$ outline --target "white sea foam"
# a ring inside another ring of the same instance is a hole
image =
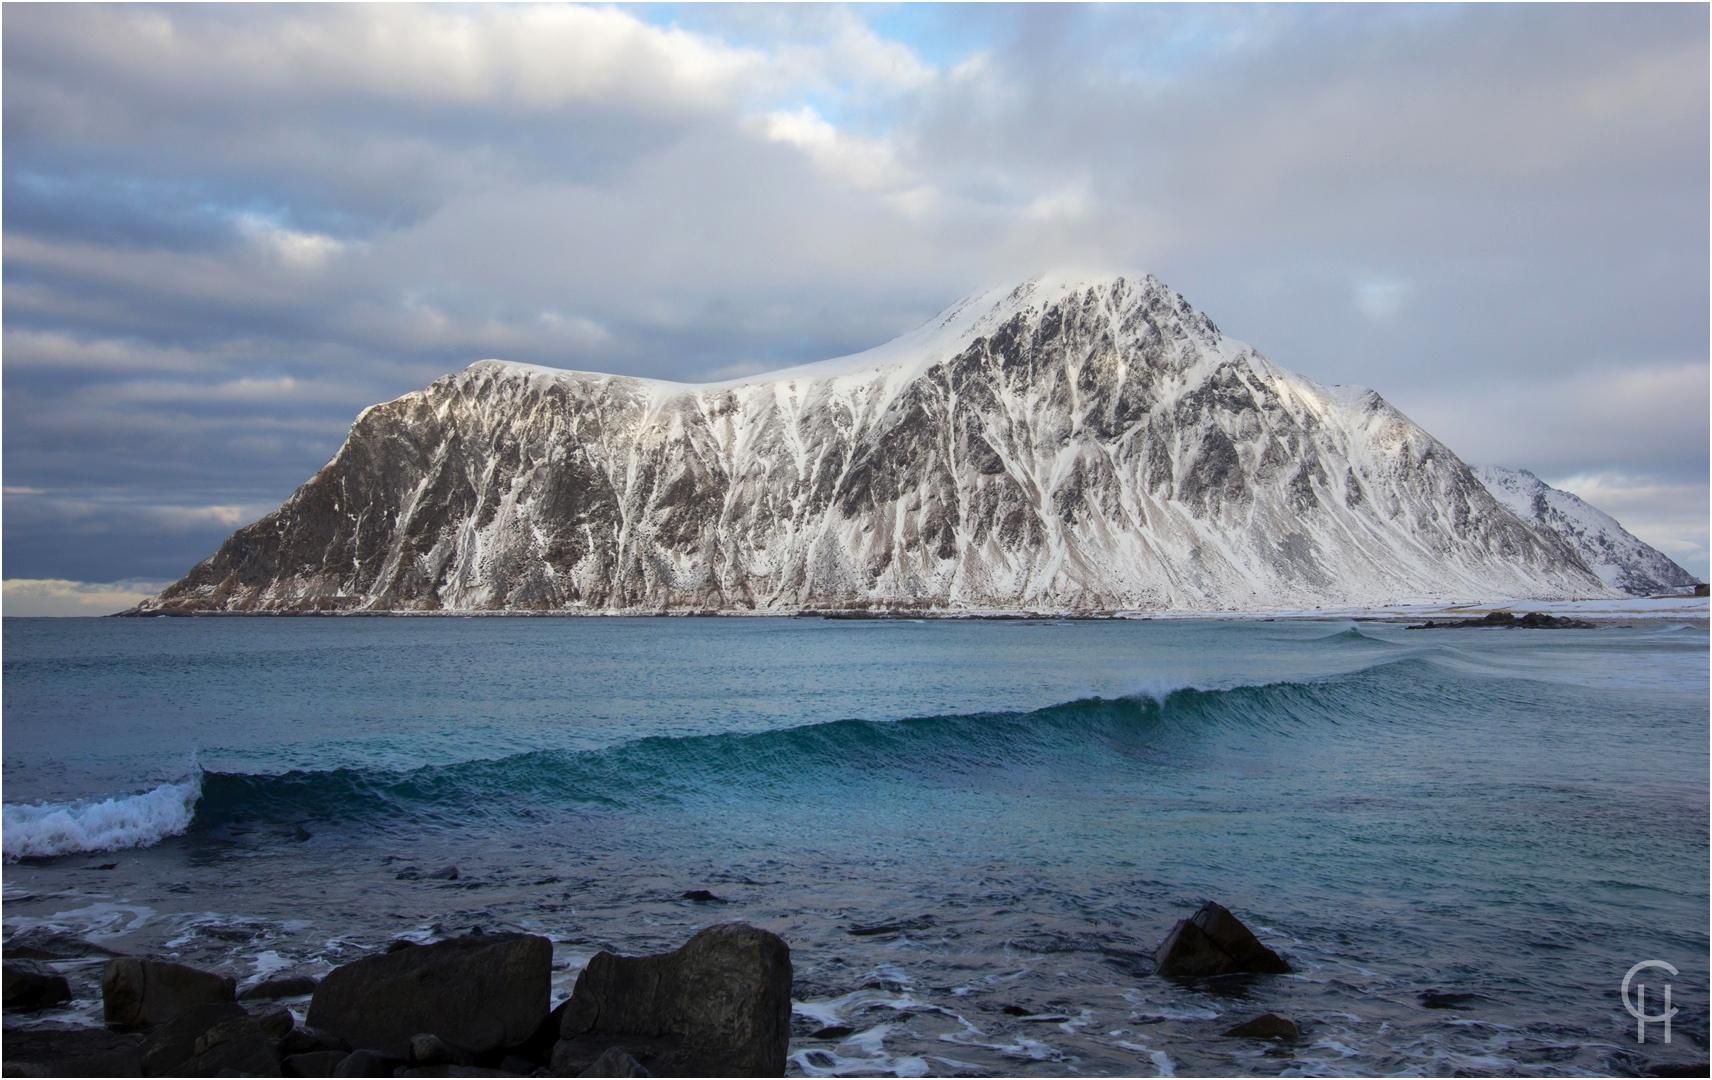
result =
[[[144,794],[60,803],[28,804],[5,804],[0,813],[0,850],[7,861],[32,856],[51,856],[71,853],[109,851],[151,846],[163,839],[187,831],[201,792],[201,770],[196,770],[183,782],[163,784]]]

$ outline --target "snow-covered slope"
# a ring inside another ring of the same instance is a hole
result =
[[[1550,530],[1568,542],[1602,581],[1630,595],[1645,596],[1697,584],[1694,576],[1663,554],[1626,531],[1615,519],[1569,492],[1550,487],[1530,472],[1494,466],[1473,466],[1473,473],[1499,501],[1522,519]]]
[[[1338,605],[1607,596],[1612,593],[1565,543],[1503,509],[1454,454],[1368,389],[1319,387],[1232,340],[1156,279],[1046,277],[967,299],[916,331],[868,353],[735,382],[689,385],[486,361],[360,415],[338,455],[276,512],[244,529],[141,611],[470,610],[621,611],[875,609],[931,612],[1299,609]]]

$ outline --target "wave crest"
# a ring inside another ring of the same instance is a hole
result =
[[[163,784],[143,794],[110,797],[100,801],[83,800],[66,803],[7,804],[0,808],[0,850],[6,860],[87,852],[111,851],[150,846],[167,837],[182,834],[190,828],[201,793],[202,774],[199,769],[183,782]]]

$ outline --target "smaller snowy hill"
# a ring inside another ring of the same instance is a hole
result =
[[[1547,528],[1568,542],[1603,581],[1631,595],[1642,596],[1697,584],[1694,576],[1656,549],[1626,531],[1618,521],[1569,492],[1550,487],[1529,471],[1492,466],[1471,466],[1472,472],[1496,499],[1523,520]]]

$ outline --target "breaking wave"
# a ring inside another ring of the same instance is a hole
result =
[[[184,834],[191,826],[201,794],[203,773],[194,769],[191,776],[182,782],[162,784],[143,794],[62,803],[6,804],[0,811],[0,847],[6,860],[149,847],[169,836]]]
[[[1411,658],[1328,679],[1211,689],[1183,688],[1118,698],[1090,697],[1031,711],[929,716],[889,721],[843,720],[761,732],[644,738],[596,751],[543,750],[406,770],[349,767],[268,774],[198,771],[191,779],[142,794],[96,802],[4,807],[6,858],[147,846],[172,835],[267,823],[294,826],[318,823],[422,829],[496,818],[542,818],[564,813],[621,812],[754,794],[802,795],[840,786],[868,788],[887,779],[915,784],[958,783],[960,777],[992,776],[1032,769],[1087,771],[1172,762],[1187,754],[1184,740],[1216,738],[1221,731],[1283,731],[1302,725],[1406,715],[1409,684],[1424,690],[1430,664]]]

